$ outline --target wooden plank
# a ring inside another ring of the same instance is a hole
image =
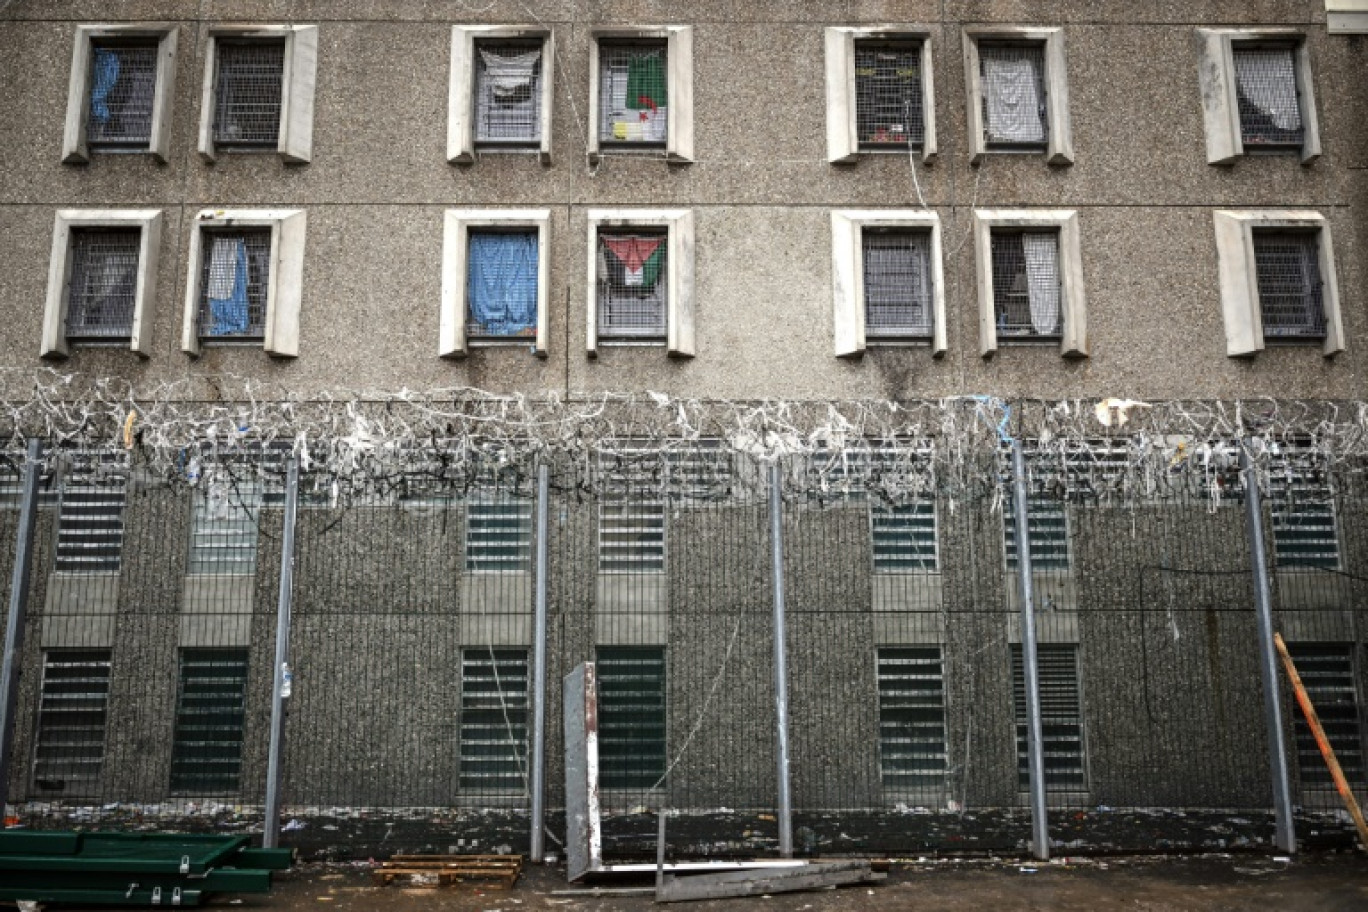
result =
[[[805,869],[731,872],[680,877],[667,875],[655,899],[660,903],[722,898],[731,898],[807,890],[858,883],[873,883],[886,879],[886,875],[872,872],[867,862],[812,864]]]

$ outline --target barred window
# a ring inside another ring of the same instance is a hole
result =
[[[196,500],[194,508],[189,574],[245,575],[254,573],[257,546],[259,513],[264,497],[260,483],[242,483],[237,485],[211,484]]]
[[[1270,474],[1270,501],[1275,564],[1280,567],[1316,567],[1335,569],[1339,567],[1339,545],[1333,496],[1325,476],[1311,465],[1274,467]]]
[[[982,104],[985,138],[988,148],[1041,148],[1049,141],[1049,123],[1046,100],[1045,61],[1045,46],[1041,43],[1030,44],[981,41],[978,46],[982,92]]]
[[[265,330],[266,306],[271,267],[271,229],[208,232],[205,237],[207,255],[202,257],[199,320],[199,336],[202,341],[243,339],[256,340],[263,338]]]
[[[233,795],[239,791],[242,756],[249,655],[247,648],[217,649],[197,648],[180,651],[179,686],[172,750],[170,781],[171,792],[181,795]]]
[[[491,42],[477,41],[475,67],[475,143],[493,146],[518,146],[538,145],[541,139],[542,60],[543,48],[541,41],[507,41]]]
[[[36,731],[32,781],[39,793],[52,797],[88,797],[97,794],[104,759],[111,671],[111,654],[109,650],[66,650],[45,652]]]
[[[468,239],[467,338],[535,337],[537,333],[539,260],[538,230],[523,231],[490,231],[470,230]]]
[[[1059,263],[1059,235],[1057,231],[993,231],[991,235],[992,280],[996,330],[999,339],[1024,338],[1058,339],[1063,331],[1061,281]]]
[[[668,88],[667,41],[608,42],[602,40],[599,45],[599,142],[604,145],[617,144],[662,147],[666,144],[668,127]]]
[[[1326,321],[1323,300],[1323,286],[1320,268],[1318,235],[1313,232],[1264,231],[1256,229],[1252,234],[1262,327],[1266,339],[1284,338],[1322,340],[1326,334]]]
[[[598,732],[600,783],[604,789],[621,788],[649,789],[658,783],[666,770],[666,678],[665,649],[661,647],[600,646],[597,650],[596,667],[599,690]]]
[[[87,142],[92,149],[146,149],[150,146],[157,72],[158,39],[152,38],[115,42],[97,42],[92,46],[87,127]]]
[[[476,792],[526,792],[528,658],[526,649],[476,647],[463,650],[460,731],[460,788]]]
[[[104,469],[117,464],[119,457],[83,454],[74,457],[80,467],[71,471],[79,476],[65,482],[60,498],[55,566],[57,571],[67,573],[93,573],[116,572],[120,569],[124,526],[123,513],[126,497],[125,481],[123,477],[105,474]]]
[[[1300,98],[1297,83],[1296,47],[1292,45],[1236,45],[1231,49],[1242,142],[1250,146],[1283,146],[1300,147],[1305,139]]]
[[[918,42],[885,43],[869,41],[855,41],[855,103],[858,140],[862,149],[888,147],[921,148],[925,133],[921,67],[922,49]]]
[[[215,84],[213,138],[215,146],[242,150],[275,150],[279,144],[285,49],[284,40],[233,40],[219,37],[217,41],[217,75]]]
[[[597,292],[598,335],[602,338],[659,341],[665,338],[667,327],[668,267],[667,258],[668,241],[666,231],[600,231],[598,235],[597,270],[596,282]]]
[[[1078,648],[1076,644],[1038,644],[1037,657],[1041,712],[1045,786],[1048,791],[1086,791],[1088,787],[1087,765],[1078,664]],[[1012,681],[1016,723],[1019,786],[1024,792],[1029,786],[1028,722],[1023,652],[1021,644],[1011,644]]]
[[[136,300],[141,233],[140,229],[111,229],[79,228],[71,232],[70,270],[67,295],[66,336],[74,340],[97,338],[128,338],[132,335]]]
[[[1362,783],[1365,772],[1364,752],[1353,643],[1288,643],[1288,649],[1343,772],[1350,783]],[[1293,719],[1300,781],[1303,791],[1334,791],[1335,785],[1308,724],[1299,711]]]
[[[882,230],[866,228],[862,231],[865,320],[865,332],[868,337],[924,337],[932,334],[934,328],[929,231]]]
[[[467,505],[465,569],[472,573],[506,573],[529,572],[532,562],[532,501],[509,494],[493,494],[473,497]]]
[[[941,646],[885,646],[877,649],[880,765],[883,788],[895,794],[935,792],[945,787],[947,766],[944,679]]]

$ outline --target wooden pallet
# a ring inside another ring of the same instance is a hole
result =
[[[449,886],[467,882],[478,882],[491,889],[510,889],[520,876],[523,858],[519,855],[396,855],[373,872],[373,883],[379,886],[388,885],[397,879],[408,880],[416,878],[422,883]]]

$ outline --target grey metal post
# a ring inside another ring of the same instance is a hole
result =
[[[288,463],[286,495],[284,510],[273,682],[272,710],[268,759],[263,846],[272,849],[279,846],[283,751],[284,747],[286,664],[289,659],[295,539],[298,493],[298,459],[292,455]]]
[[[546,705],[547,603],[549,563],[548,524],[549,502],[549,467],[544,463],[538,465],[537,476],[534,644],[532,692],[533,708],[530,781],[531,821],[530,858],[535,864],[544,861],[545,803],[545,739]]]
[[[777,725],[777,768],[778,776],[777,815],[780,855],[787,858],[793,855],[788,717],[784,571],[783,566],[783,547],[781,469],[777,459],[770,469],[769,506],[770,510],[774,600],[773,615],[775,700]]]
[[[1048,860],[1050,852],[1046,803],[1041,705],[1040,701],[1031,555],[1029,546],[1027,482],[1023,449],[1020,441],[1013,439],[1012,446],[1017,564],[1021,595],[1022,627],[1021,631],[1023,672],[1026,693],[1028,738],[1028,760],[1032,831],[1032,855],[1039,860]]]
[[[21,665],[26,609],[29,590],[31,557],[36,521],[38,485],[40,470],[41,444],[37,438],[29,439],[21,489],[22,494],[4,644],[3,662],[0,666],[0,813],[4,810],[8,796],[9,768],[15,728],[19,673]]]
[[[1284,725],[1278,686],[1278,661],[1273,640],[1273,624],[1267,554],[1262,521],[1261,495],[1252,462],[1249,457],[1249,440],[1242,440],[1240,456],[1242,473],[1244,477],[1247,522],[1253,572],[1256,616],[1260,651],[1259,663],[1263,690],[1275,813],[1275,846],[1289,854],[1296,852],[1296,839],[1293,819]]]

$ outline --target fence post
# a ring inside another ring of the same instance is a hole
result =
[[[786,638],[785,619],[785,588],[784,584],[781,468],[777,458],[770,470],[769,500],[772,550],[774,665],[775,700],[777,727],[777,767],[778,779],[777,814],[780,855],[786,859],[793,855],[788,716]]]
[[[21,665],[26,608],[29,590],[32,550],[37,511],[38,484],[40,473],[41,443],[36,437],[28,441],[21,492],[21,502],[4,644],[3,662],[0,666],[0,817],[7,804],[11,753],[14,741],[19,674]]]
[[[289,655],[295,540],[298,494],[298,458],[291,455],[288,464],[282,538],[277,623],[273,672],[273,693],[267,775],[263,847],[274,848],[279,845],[285,715],[285,705],[287,681],[286,671]]]
[[[530,857],[534,864],[545,860],[544,842],[545,820],[545,755],[547,626],[548,562],[549,467],[543,462],[537,468],[534,646],[532,692],[533,706],[530,783],[531,818]]]
[[[1284,725],[1279,692],[1277,659],[1273,636],[1273,625],[1267,555],[1262,519],[1261,495],[1249,450],[1250,440],[1241,440],[1240,455],[1241,470],[1244,477],[1248,533],[1250,544],[1260,656],[1260,672],[1264,694],[1265,719],[1268,734],[1275,817],[1275,846],[1288,854],[1296,852],[1296,839],[1293,819]]]
[[[1032,855],[1039,860],[1048,860],[1050,852],[1045,787],[1043,740],[1033,593],[1032,568],[1028,524],[1028,486],[1021,440],[1013,439],[1012,444],[1017,565],[1021,596],[1021,629],[1023,673],[1028,719],[1028,763],[1032,828]]]

